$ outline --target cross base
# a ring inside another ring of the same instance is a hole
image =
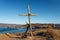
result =
[[[32,36],[27,36],[28,39],[33,40],[35,38]]]

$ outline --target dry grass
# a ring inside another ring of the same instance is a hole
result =
[[[52,36],[53,40],[60,40],[60,30],[56,29],[48,29],[47,32],[48,33]]]
[[[13,38],[9,37],[5,34],[0,34],[0,40],[60,40],[60,30],[56,29],[50,29],[44,30],[46,29],[39,29],[41,30],[37,30],[33,32],[34,36],[31,38],[32,37],[23,38],[19,37],[21,38],[16,38],[18,36],[14,34],[8,34],[11,36],[15,38]],[[42,33],[40,32],[44,32],[44,35],[46,36],[40,36],[39,34],[39,36],[35,34]],[[52,39],[49,39],[49,35],[48,37],[49,34]]]

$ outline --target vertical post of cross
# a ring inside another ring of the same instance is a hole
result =
[[[32,28],[30,18],[31,14],[30,13],[30,6],[28,4],[28,18],[30,30],[31,36],[33,36],[32,33]]]

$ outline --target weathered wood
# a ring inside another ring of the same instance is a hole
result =
[[[20,16],[28,16],[28,20],[30,29],[31,37],[32,35],[32,28],[30,18],[30,16],[36,16],[36,14],[30,14],[30,6],[28,4],[28,14],[20,14]]]

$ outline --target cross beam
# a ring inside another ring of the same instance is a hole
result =
[[[30,6],[28,4],[28,14],[21,14],[18,16],[28,16],[28,20],[30,29],[31,37],[32,35],[32,28],[30,18],[30,16],[36,16],[36,14],[30,14]]]

